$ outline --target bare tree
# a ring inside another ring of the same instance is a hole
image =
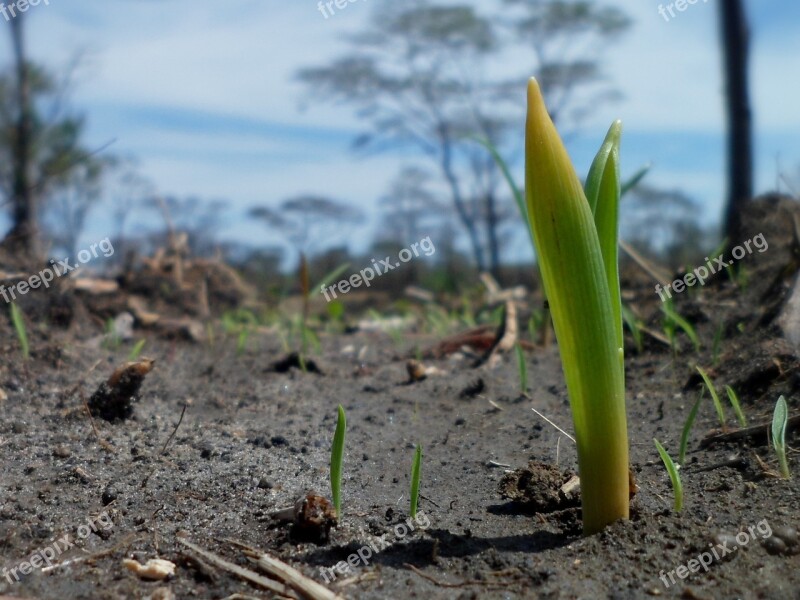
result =
[[[84,129],[84,120],[79,116],[67,114],[65,101],[69,87],[70,77],[79,61],[75,61],[65,70],[66,76],[61,83],[45,69],[29,61],[26,54],[24,30],[25,16],[19,13],[10,23],[13,58],[13,66],[8,72],[0,74],[0,190],[11,205],[12,228],[3,242],[4,247],[20,257],[35,261],[41,258],[40,232],[38,226],[39,217],[52,197],[60,191],[68,189],[83,175],[98,174],[105,162],[83,147],[81,140]]]
[[[498,192],[503,182],[490,155],[470,138],[477,136],[501,148],[519,127],[525,79],[537,72],[552,92],[571,90],[599,79],[596,53],[560,61],[542,58],[546,51],[568,38],[594,33],[604,40],[628,26],[618,11],[613,27],[610,14],[598,12],[592,3],[551,0],[536,2],[513,2],[517,7],[516,22],[485,17],[471,4],[438,3],[433,0],[410,0],[378,7],[367,30],[350,38],[352,51],[323,66],[301,70],[299,76],[317,97],[334,98],[353,106],[369,127],[355,142],[356,149],[377,152],[409,146],[422,153],[437,170],[470,243],[474,259],[479,268],[496,270],[499,262],[499,235],[502,196]],[[508,45],[528,44],[534,30],[539,57],[512,77],[495,75],[494,65]],[[566,93],[560,103],[566,107],[573,101]],[[534,10],[543,7],[550,10],[541,15]],[[592,19],[606,17],[596,24]]]
[[[329,246],[347,237],[346,227],[363,222],[363,215],[361,211],[336,200],[314,195],[292,197],[281,203],[277,209],[266,207],[256,207],[250,210],[251,215],[264,221],[268,226],[290,242],[302,254],[310,256],[322,245]]]

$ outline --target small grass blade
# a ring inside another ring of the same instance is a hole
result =
[[[786,479],[790,479],[790,474],[786,452],[785,436],[788,418],[788,409],[786,401],[782,394],[776,404],[774,411],[771,432],[772,441],[779,461],[782,476]]]
[[[747,421],[745,416],[741,408],[738,396],[734,390],[728,385],[726,385],[725,388],[729,399],[736,415],[739,423],[742,428],[747,427]]]
[[[640,168],[636,173],[621,185],[621,196],[625,195],[639,184],[641,181],[647,174],[651,168],[651,164],[647,163]]]
[[[682,466],[685,464],[686,451],[687,451],[689,435],[696,419],[697,414],[705,392],[705,388],[703,388],[697,400],[690,411],[682,431],[680,443],[678,463]]]
[[[683,330],[692,343],[696,352],[700,351],[700,341],[693,326],[676,311],[675,310],[671,302],[666,302],[661,305],[661,309],[664,313],[666,317]]]
[[[622,305],[621,308],[623,321],[630,331],[631,333],[638,353],[641,353],[643,349],[643,339],[641,329],[641,323],[636,316],[630,307],[626,305]]]
[[[527,369],[524,352],[519,343],[515,344],[515,352],[517,361],[520,385],[520,391],[524,396],[527,392],[528,383],[527,374]]]
[[[346,432],[346,418],[343,406],[340,404],[338,407],[338,414],[337,423],[332,445],[330,465],[330,480],[332,497],[336,511],[337,519],[341,518],[341,508],[342,504],[341,493],[341,489],[344,451]]]
[[[418,504],[421,473],[422,451],[422,446],[418,444],[416,448],[412,465],[411,482],[410,515],[412,518],[416,518]]]
[[[28,360],[30,355],[29,350],[29,343],[23,315],[16,303],[12,302],[10,305],[10,314],[12,323],[20,343],[22,355],[24,360]]]
[[[711,395],[721,426],[724,431],[727,428],[726,423],[726,418],[724,410],[716,390],[713,384],[705,371],[700,366],[696,366],[697,371],[701,376],[705,384]]]
[[[683,507],[683,490],[678,469],[666,451],[656,438],[654,438],[654,442],[660,456],[667,470],[671,480],[674,493],[674,508],[676,512],[680,512]]]
[[[128,360],[132,362],[137,360],[143,349],[145,345],[147,340],[144,338],[136,342],[136,343],[131,350],[128,356]]]

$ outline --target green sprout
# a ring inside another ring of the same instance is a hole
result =
[[[674,309],[671,297],[661,305],[661,309],[665,316],[663,327],[666,334],[670,342],[674,354],[677,350],[675,333],[677,327],[683,330],[692,343],[696,352],[700,351],[700,341],[693,326]]]
[[[338,407],[338,414],[337,423],[332,445],[330,464],[330,475],[331,491],[337,518],[340,518],[342,505],[341,494],[342,472],[346,431],[346,421],[345,412],[341,403]]]
[[[712,344],[712,366],[716,367],[719,363],[721,348],[722,337],[724,332],[724,322],[721,320],[716,329]]]
[[[680,512],[683,507],[683,490],[678,468],[658,440],[654,438],[654,442],[660,456],[668,472],[672,484],[674,495],[674,508],[676,512]]]
[[[634,343],[638,353],[641,353],[643,349],[643,340],[641,328],[643,324],[636,316],[632,309],[626,305],[621,306],[623,320],[630,331],[634,341]]]
[[[573,417],[581,484],[584,534],[596,533],[615,521],[629,517],[629,462],[626,414],[621,305],[618,272],[619,141],[621,132],[621,122],[613,123],[590,171],[585,192],[547,110],[537,82],[531,78],[528,88],[528,113],[526,129],[526,191],[529,222],[534,238],[545,293],[548,300],[560,352]]]
[[[790,474],[786,452],[786,443],[785,439],[788,417],[788,409],[786,401],[782,394],[776,404],[774,411],[771,432],[772,443],[779,461],[780,468],[782,476],[786,479],[790,479]]]
[[[10,317],[20,343],[22,355],[24,360],[28,360],[30,355],[29,350],[29,343],[23,315],[16,303],[12,302],[10,305]]]
[[[520,393],[524,396],[527,392],[528,382],[527,373],[527,369],[524,352],[519,343],[515,344],[515,351],[517,362],[520,385]]]
[[[422,452],[422,446],[418,444],[416,448],[412,465],[411,480],[410,513],[411,518],[416,518],[419,496],[419,491],[421,474]]]
[[[705,370],[696,365],[696,369],[701,376],[706,386],[709,391],[723,431],[727,429],[726,422],[726,416],[721,402],[716,389]]]
[[[739,423],[742,428],[747,427],[747,421],[745,416],[741,408],[738,396],[731,386],[727,385],[725,387],[729,399],[736,415]]]
[[[141,353],[145,345],[147,340],[144,338],[136,342],[136,343],[131,350],[127,359],[132,362],[137,360]]]
[[[691,409],[683,428],[680,442],[678,463],[682,466],[685,464],[686,451],[687,451],[689,435],[695,421],[705,390],[705,388],[703,388],[697,400]]]

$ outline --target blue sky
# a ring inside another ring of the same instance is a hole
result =
[[[73,104],[89,116],[88,145],[98,147],[115,138],[114,152],[138,157],[142,171],[162,193],[227,199],[230,207],[219,229],[222,238],[272,245],[259,224],[244,216],[250,205],[274,205],[296,193],[321,193],[351,202],[375,214],[377,199],[384,195],[402,157],[385,155],[363,161],[348,150],[359,125],[348,108],[324,102],[304,103],[304,89],[292,78],[298,68],[326,62],[344,48],[341,37],[362,27],[371,12],[390,0],[358,0],[327,20],[317,11],[317,0],[227,0],[223,3],[185,0],[51,0],[29,10],[29,43],[33,57],[57,68],[80,50],[85,56],[74,87]],[[724,145],[722,86],[715,2],[700,0],[666,23],[656,8],[665,1],[629,0],[616,3],[634,18],[635,27],[608,51],[605,69],[624,96],[621,102],[601,107],[567,143],[579,172],[585,172],[610,121],[624,119],[623,173],[630,173],[646,162],[654,164],[648,182],[658,186],[682,189],[701,203],[703,222],[718,220],[724,191]],[[755,117],[757,186],[759,192],[775,188],[779,159],[784,172],[795,173],[800,162],[800,112],[797,107],[800,66],[800,4],[793,0],[749,0],[748,7],[753,29],[751,82]],[[99,206],[85,237],[104,237],[109,226],[108,212]],[[373,236],[362,236],[362,249]]]

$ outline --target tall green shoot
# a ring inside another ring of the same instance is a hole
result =
[[[618,204],[620,195],[619,156],[620,122],[613,124],[590,170],[585,192],[547,110],[537,82],[532,78],[528,88],[528,115],[526,129],[526,182],[527,212],[536,247],[540,270],[554,325],[572,409],[581,483],[584,533],[593,534],[612,522],[629,517],[629,466],[622,336],[622,322],[617,259]]]

